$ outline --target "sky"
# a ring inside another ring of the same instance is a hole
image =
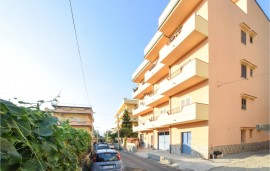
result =
[[[137,86],[132,82],[131,77],[134,72],[143,60],[143,55],[144,49],[158,29],[158,19],[162,12],[170,0],[116,0],[112,1],[108,0],[71,0],[81,56],[82,63],[86,84],[85,88],[80,59],[77,48],[70,7],[69,0],[26,0],[22,1],[12,0],[0,0],[0,75],[1,79],[0,88],[0,98],[8,100],[16,97],[20,100],[31,102],[35,102],[38,100],[50,100],[56,97],[60,93],[59,103],[71,105],[88,105],[92,106],[94,112],[94,126],[102,134],[111,128],[115,127],[113,117],[123,100],[123,98],[132,98],[132,89]],[[269,17],[270,6],[269,5],[269,0],[258,0],[258,2]]]

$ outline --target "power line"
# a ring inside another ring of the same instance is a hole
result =
[[[244,78],[236,80],[226,82],[218,81],[217,82],[217,87],[220,87],[224,85],[233,83],[243,81],[249,80],[247,79],[242,79]],[[261,73],[263,74],[259,74],[255,76],[254,76],[250,78],[255,78],[267,75],[269,75],[269,73]]]
[[[87,99],[88,104],[90,105],[89,99],[88,92],[86,84],[84,71],[82,61],[80,50],[78,39],[77,33],[76,31],[76,27],[74,19],[73,11],[72,7],[71,0],[69,0],[70,4],[70,7],[72,18],[74,31],[76,39],[78,53],[80,61],[81,69],[83,77],[85,89],[86,93]]]

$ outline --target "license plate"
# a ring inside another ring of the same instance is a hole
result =
[[[115,165],[105,165],[101,166],[101,169],[110,169],[115,168]]]

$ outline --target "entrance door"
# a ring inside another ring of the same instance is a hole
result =
[[[158,145],[159,143],[158,149],[163,150],[169,150],[170,148],[170,139],[169,132],[159,132],[158,135]]]
[[[191,132],[183,132],[182,135],[182,153],[185,154],[191,154]]]

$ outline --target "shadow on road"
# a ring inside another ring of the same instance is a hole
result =
[[[124,171],[150,171],[148,169],[134,168],[130,167],[126,167],[125,166]]]

